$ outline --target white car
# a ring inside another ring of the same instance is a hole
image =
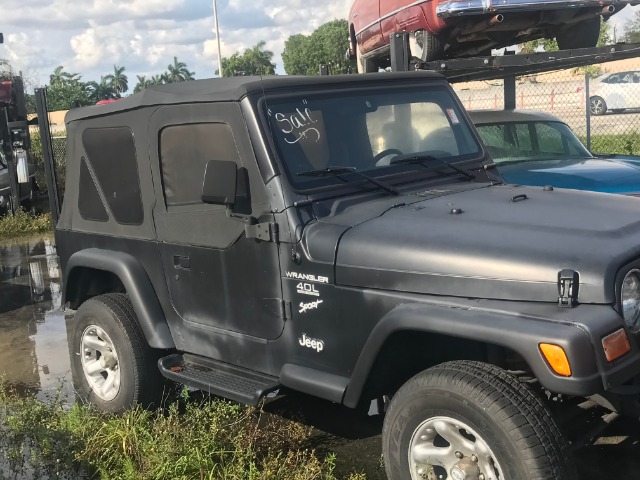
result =
[[[602,115],[609,111],[615,113],[619,113],[627,109],[634,108],[640,108],[640,71],[627,71],[603,75],[599,77],[591,83],[590,110],[592,115]]]

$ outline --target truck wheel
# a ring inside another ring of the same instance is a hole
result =
[[[563,29],[556,34],[556,38],[558,46],[561,50],[580,48],[596,47],[599,37],[601,25],[601,19],[599,15],[591,19],[583,21]]]
[[[410,48],[413,56],[419,59],[423,62],[430,62],[441,58],[443,51],[443,47],[439,39],[433,34],[424,30],[419,30],[414,32],[410,37]]]
[[[493,480],[515,479],[564,480],[576,478],[575,468],[566,442],[543,402],[530,388],[500,368],[479,362],[460,361],[446,363],[427,370],[415,376],[402,386],[392,400],[384,421],[383,432],[383,450],[387,475],[390,480],[454,479]]]
[[[607,111],[607,105],[604,99],[598,96],[595,96],[590,98],[590,114],[597,116],[604,115]]]
[[[159,406],[164,385],[164,381],[156,364],[160,354],[149,347],[138,324],[131,302],[127,295],[119,293],[111,293],[92,298],[86,301],[79,307],[74,320],[72,334],[72,366],[76,385],[83,400],[87,400],[94,404],[101,410],[116,413],[120,413],[137,404],[148,406]]]

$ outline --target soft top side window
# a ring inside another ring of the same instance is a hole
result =
[[[230,125],[222,123],[196,123],[168,126],[161,130],[159,141],[159,153],[166,206],[201,204],[201,193],[206,165],[209,160],[225,160],[239,163],[239,154]]]

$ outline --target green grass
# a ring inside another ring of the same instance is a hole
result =
[[[640,155],[640,134],[634,131],[625,134],[615,135],[591,135],[591,150],[593,153],[604,154],[636,155]],[[585,146],[586,144],[586,137],[579,137]]]
[[[261,410],[241,406],[220,400],[196,401],[186,398],[171,404],[164,410],[152,411],[136,408],[120,416],[104,414],[91,407],[77,404],[69,409],[59,397],[47,403],[18,396],[0,385],[0,458],[6,458],[12,471],[19,473],[29,472],[33,478],[68,476],[74,478],[83,472],[89,478],[133,480],[189,479],[262,480],[336,480],[334,454],[321,458],[309,447],[310,428],[298,423],[264,414]],[[350,475],[350,480],[364,480],[364,474]]]
[[[6,239],[42,233],[52,232],[51,217],[49,213],[34,215],[28,213],[23,210],[19,210],[15,215],[7,215],[0,217],[0,239]]]

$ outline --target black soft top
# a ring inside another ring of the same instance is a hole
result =
[[[82,119],[136,109],[141,107],[202,102],[239,101],[250,93],[277,90],[287,90],[298,87],[317,87],[322,90],[328,86],[341,85],[348,87],[358,84],[387,84],[395,81],[445,78],[433,72],[416,71],[412,72],[363,74],[359,75],[309,76],[245,76],[197,80],[150,87],[136,94],[127,97],[119,101],[104,105],[84,107],[71,110],[66,114],[65,123]]]

